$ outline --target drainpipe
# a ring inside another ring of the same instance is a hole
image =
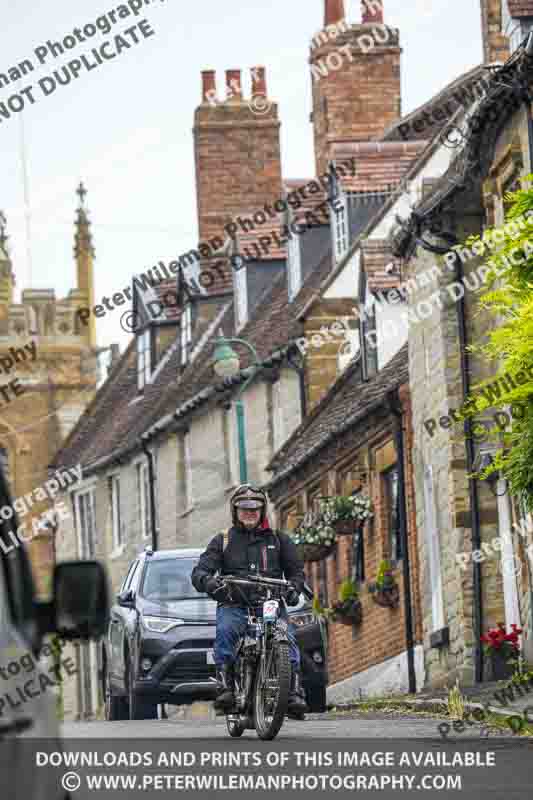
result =
[[[474,631],[475,679],[476,683],[481,683],[483,679],[483,653],[481,641],[483,612],[482,593],[482,579],[481,564],[472,560],[473,572],[474,604]],[[470,377],[470,360],[467,349],[466,319],[464,293],[457,304],[457,310],[459,334],[460,364],[463,399],[469,398],[471,388]],[[471,530],[472,552],[481,549],[481,537],[478,486],[476,477],[469,477],[469,495],[471,514]],[[464,421],[464,427],[467,474],[472,475],[474,471],[474,464],[475,458],[471,419],[467,417]],[[424,249],[435,254],[442,255],[449,252],[449,248],[431,244],[420,237],[416,242]],[[462,284],[464,275],[462,262],[458,254],[455,254],[455,280]],[[454,233],[438,234],[449,241],[449,247],[460,243]]]
[[[155,475],[153,453],[148,449],[147,442],[142,436],[140,440],[143,452],[146,454],[147,458],[150,496],[150,521],[151,527],[152,549],[155,553],[158,549],[158,544],[155,509],[155,490],[154,486],[155,482]]]
[[[408,542],[406,495],[405,490],[405,472],[404,463],[403,412],[397,389],[388,395],[389,408],[395,418],[394,432],[395,446],[397,456],[398,470],[399,514],[401,548],[402,552],[404,592],[404,608],[409,688],[409,694],[416,694],[417,689],[416,682],[416,674],[414,656],[414,632],[409,553]]]

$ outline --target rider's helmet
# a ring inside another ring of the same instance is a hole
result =
[[[259,488],[247,483],[239,485],[234,491],[230,498],[230,505],[232,521],[233,526],[241,526],[237,516],[237,508],[260,509],[260,517],[256,527],[261,527],[266,516],[268,500],[266,492]]]

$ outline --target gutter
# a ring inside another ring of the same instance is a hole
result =
[[[395,418],[394,433],[398,470],[399,514],[401,548],[402,552],[404,592],[404,604],[405,626],[409,686],[409,694],[416,694],[417,689],[416,682],[416,674],[414,656],[414,631],[409,552],[405,482],[405,464],[403,411],[397,388],[388,395],[389,408]]]

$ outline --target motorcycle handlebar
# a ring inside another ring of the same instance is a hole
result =
[[[225,576],[220,576],[222,581],[226,583],[232,583],[246,585],[255,585],[253,584],[269,586],[288,587],[290,586],[290,582],[283,579],[278,579],[253,576],[247,576],[246,578],[229,575],[223,575]]]

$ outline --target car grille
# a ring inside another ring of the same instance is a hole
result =
[[[212,649],[214,645],[214,639],[193,639],[189,640],[183,640],[173,646],[173,650],[185,649],[201,649],[203,650]]]
[[[183,654],[180,660],[175,661],[169,667],[164,677],[165,680],[171,680],[178,683],[184,682],[206,681],[216,676],[216,669],[214,665],[207,665],[205,651],[198,653],[191,653]]]

